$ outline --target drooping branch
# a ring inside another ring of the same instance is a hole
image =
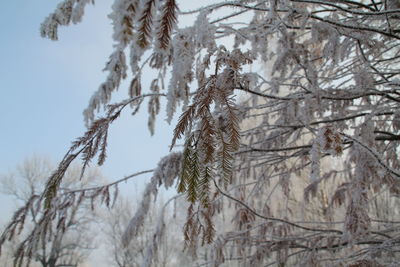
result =
[[[98,164],[103,164],[106,156],[107,140],[108,130],[110,126],[120,115],[124,108],[125,108],[130,104],[147,97],[158,96],[165,96],[165,94],[157,93],[159,94],[146,94],[132,98],[110,106],[105,117],[95,120],[83,136],[79,138],[75,141],[56,169],[48,180],[43,194],[45,201],[45,207],[50,208],[52,204],[52,200],[56,195],[62,180],[66,171],[72,162],[82,153],[83,166],[82,173],[83,174],[90,161],[99,153]]]

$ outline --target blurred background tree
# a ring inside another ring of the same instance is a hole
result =
[[[71,205],[68,212],[63,214],[59,221],[62,225],[53,225],[50,232],[46,235],[47,243],[37,247],[30,256],[34,262],[34,265],[45,267],[58,267],[65,266],[76,267],[81,265],[88,257],[91,251],[96,247],[95,242],[95,235],[93,227],[96,216],[89,205]],[[47,179],[56,166],[49,160],[42,157],[31,157],[16,167],[15,171],[2,176],[0,180],[1,186],[1,193],[7,195],[15,200],[16,205],[20,206],[39,197],[41,191],[44,189]],[[23,241],[37,225],[40,221],[43,211],[32,205],[24,218],[26,222],[23,228],[16,230],[23,232],[5,248],[6,252],[1,254],[1,259],[8,262],[5,266],[12,266],[12,259],[21,252],[21,245],[24,245]],[[77,165],[73,165],[67,172],[61,187],[64,189],[75,189],[95,184],[104,180],[98,169],[94,168],[90,168],[80,180],[81,168]]]

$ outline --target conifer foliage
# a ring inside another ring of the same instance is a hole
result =
[[[56,201],[66,193],[60,191],[59,186],[70,163],[79,156],[83,157],[84,167],[97,156],[99,165],[105,162],[109,127],[129,106],[136,113],[149,97],[149,129],[153,132],[156,118],[160,112],[160,100],[165,99],[167,108],[165,116],[170,123],[177,112],[180,116],[171,138],[171,149],[179,150],[177,143],[184,145],[181,152],[174,152],[162,159],[146,189],[140,207],[127,228],[124,242],[129,243],[142,227],[151,196],[156,196],[158,187],[177,185],[177,193],[184,193],[189,204],[186,223],[183,227],[186,247],[198,263],[217,267],[226,261],[235,261],[240,266],[298,266],[390,266],[399,261],[399,222],[400,162],[398,158],[400,135],[400,54],[400,1],[351,0],[255,0],[215,1],[192,10],[183,10],[183,0],[114,0],[110,17],[113,27],[114,49],[105,68],[109,75],[93,95],[84,114],[89,131],[75,142],[51,177],[40,200],[45,202],[46,214],[56,214]],[[63,0],[41,26],[41,35],[56,41],[58,27],[81,21],[85,6],[94,2],[86,0]],[[127,100],[110,105],[113,94],[124,79],[131,79]],[[108,207],[109,190],[128,177],[105,186],[86,190],[103,196]],[[143,72],[154,74],[150,88],[142,88]],[[180,25],[179,19],[193,17],[194,25]],[[16,229],[20,224],[18,214],[7,229]],[[150,252],[146,264],[151,265],[156,254]],[[163,233],[161,226],[155,233],[154,243]],[[103,107],[106,111],[104,117],[98,114]],[[155,242],[149,251],[155,252],[157,247]],[[6,231],[2,237],[14,236]]]

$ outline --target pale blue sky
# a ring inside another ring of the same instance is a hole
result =
[[[1,28],[0,57],[2,61],[0,65],[0,88],[2,95],[0,109],[0,174],[4,174],[14,169],[17,164],[32,155],[43,155],[57,162],[61,159],[73,140],[85,131],[82,113],[88,102],[90,97],[107,75],[102,70],[112,49],[111,26],[107,16],[110,11],[110,1],[97,1],[95,6],[88,6],[82,24],[59,28],[59,41],[55,42],[40,37],[39,30],[40,23],[54,8],[59,1],[44,0],[24,1],[0,1],[1,16],[0,21]],[[103,168],[103,173],[111,180],[142,170],[154,168],[161,157],[168,153],[168,145],[171,139],[172,129],[164,121],[164,109],[158,119],[155,136],[151,137],[147,129],[147,103],[142,108],[142,112],[133,118],[128,111],[111,127],[108,158]],[[9,215],[11,203],[0,195],[1,207],[0,224],[5,223]],[[137,192],[134,186],[142,184],[148,177],[137,177],[138,183],[129,183],[126,190]],[[121,86],[119,95],[116,99],[127,97],[126,83]]]
[[[96,6],[88,6],[82,24],[59,28],[59,41],[55,42],[40,37],[39,26],[44,19],[60,1],[49,0],[9,1],[2,0],[0,4],[1,13],[0,20],[1,35],[0,40],[0,88],[2,97],[0,107],[0,175],[9,173],[25,159],[34,155],[45,156],[57,163],[62,158],[73,140],[85,132],[82,113],[93,93],[106,76],[102,71],[112,49],[111,26],[107,16],[110,12],[111,0],[96,0]],[[147,128],[147,102],[140,113],[133,118],[128,111],[112,125],[109,135],[108,159],[102,169],[104,174],[110,181],[138,171],[154,168],[161,157],[168,153],[173,128],[165,122],[165,110],[161,109],[161,114],[157,119],[155,136],[151,137]],[[0,194],[0,226],[8,222],[15,205],[10,199]],[[126,184],[123,190],[134,197],[151,175],[146,175]],[[182,9],[190,9],[197,5],[203,5],[213,0],[204,0],[199,3],[188,1],[180,2],[187,6]],[[121,86],[116,100],[127,97],[127,82]],[[106,266],[96,253],[92,257],[96,266]],[[193,18],[186,17],[179,22],[186,25],[193,23]]]

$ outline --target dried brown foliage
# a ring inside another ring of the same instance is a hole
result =
[[[147,47],[149,44],[149,39],[151,38],[153,19],[153,15],[155,7],[156,1],[157,0],[147,0],[144,5],[145,6],[139,19],[139,24],[138,33],[139,35],[137,41],[139,46],[143,48]]]
[[[176,1],[177,0],[166,0],[163,5],[161,18],[159,23],[160,25],[157,33],[158,39],[159,44],[161,49],[167,49],[169,46],[172,33],[172,30],[174,26],[177,22],[177,15],[178,7]]]

